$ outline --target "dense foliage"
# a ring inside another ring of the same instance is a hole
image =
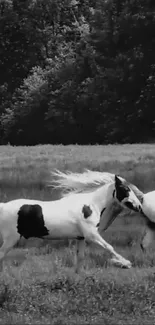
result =
[[[0,132],[1,144],[9,142],[13,144],[64,143],[92,143],[139,142],[154,141],[155,135],[155,94],[154,90],[155,84],[155,5],[153,0],[19,0],[1,0],[0,5]]]

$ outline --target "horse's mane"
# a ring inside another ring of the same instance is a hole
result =
[[[107,184],[114,183],[115,176],[116,175],[111,173],[105,172],[92,171],[87,169],[82,173],[76,173],[68,171],[69,172],[62,172],[58,170],[55,170],[57,171],[51,173],[52,177],[52,187],[57,188],[55,189],[60,189],[63,191],[62,194],[64,196],[72,194],[81,193],[88,193]],[[120,177],[121,180],[125,181],[124,179]]]
[[[53,188],[62,190],[62,196],[79,193],[88,193],[94,191],[98,188],[105,185],[110,183],[114,183],[115,179],[115,174],[107,172],[92,171],[87,169],[82,173],[75,173],[70,171],[64,172],[57,170],[53,172],[51,172],[52,180],[52,186]],[[131,188],[139,200],[142,202],[144,194],[137,187],[131,183],[128,182],[123,178],[119,176],[123,183],[125,186],[125,184]]]

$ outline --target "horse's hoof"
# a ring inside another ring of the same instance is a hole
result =
[[[126,269],[128,269],[132,267],[132,265],[130,261],[126,261],[125,263],[121,263],[121,268]]]
[[[130,263],[131,264],[123,265],[122,266],[123,269],[128,269],[132,267],[132,264]]]
[[[132,265],[130,261],[127,261],[123,262],[118,260],[114,258],[115,259],[111,259],[111,262],[115,264],[121,268],[126,269],[128,269],[132,267]]]

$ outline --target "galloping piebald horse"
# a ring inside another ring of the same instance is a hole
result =
[[[77,239],[77,256],[76,271],[78,272],[81,263],[83,259],[84,249],[84,239],[97,244],[110,253],[112,262],[122,267],[129,268],[131,267],[131,262],[127,260],[117,253],[112,246],[105,241],[100,235],[98,229],[99,225],[104,228],[105,228],[110,224],[111,211],[116,210],[113,206],[125,207],[132,210],[141,212],[141,203],[130,187],[119,177],[115,175],[114,180],[103,185],[98,180],[94,180],[87,189],[81,188],[81,193],[76,193],[72,190],[68,195],[64,195],[61,199],[54,201],[44,201],[25,199],[19,199],[0,204],[0,230],[3,240],[3,244],[0,249],[0,261],[2,261],[11,248],[16,244],[21,237],[27,238],[36,237],[44,239]],[[92,190],[92,184],[94,187]]]
[[[56,186],[61,188],[69,192],[70,191],[80,192],[84,188],[89,188],[93,184],[107,184],[113,182],[116,174],[105,172],[100,172],[96,171],[86,170],[83,174],[77,173],[73,173],[69,172],[67,173],[63,173],[59,171],[54,172],[53,175],[57,178],[55,182],[56,182]],[[141,215],[144,219],[146,224],[144,234],[142,238],[141,247],[144,251],[155,238],[155,191],[151,191],[147,193],[144,193],[141,191],[134,185],[126,181],[124,178],[120,177],[123,184],[127,184],[129,188],[133,190],[133,191],[141,203],[142,208]],[[118,205],[118,211],[115,209],[111,209],[109,215],[107,213],[107,220],[104,219],[105,227],[102,223],[102,229],[103,231],[107,229],[117,216],[121,209]],[[128,201],[128,208],[130,204]]]

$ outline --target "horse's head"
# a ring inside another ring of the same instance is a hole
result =
[[[127,184],[128,183],[123,182],[119,176],[115,175],[115,186],[114,197],[120,202],[122,206],[127,207],[127,208],[136,212],[141,212],[142,210],[141,202],[139,200],[133,191]]]

